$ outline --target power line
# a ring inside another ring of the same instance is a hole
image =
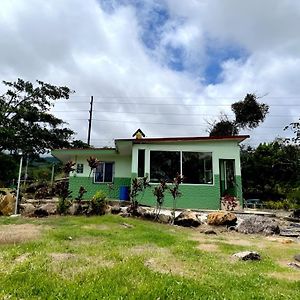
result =
[[[103,113],[107,113],[126,114],[134,114],[139,115],[137,114],[152,115],[167,115],[186,116],[215,116],[217,117],[221,115],[219,114],[199,114],[181,113],[177,113],[169,112],[171,113],[161,112],[137,112],[127,111],[119,112],[113,111],[93,110],[93,112]],[[90,110],[76,110],[72,111],[68,110],[57,110],[51,112],[87,112]],[[286,115],[269,115],[266,117],[285,117],[288,115],[284,114]],[[299,117],[300,115],[289,115],[287,116],[295,117]],[[234,115],[232,114],[225,114],[230,117],[234,117]]]

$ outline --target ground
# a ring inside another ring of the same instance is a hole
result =
[[[299,241],[278,237],[267,237],[255,235],[247,235],[217,230],[218,235],[206,235],[201,228],[193,229],[154,223],[137,219],[125,219],[118,216],[109,215],[98,217],[51,217],[43,219],[9,218],[0,217],[0,299],[226,299],[299,299],[300,291],[300,271],[287,265],[300,250]],[[231,254],[245,250],[255,250],[263,256],[261,261],[246,262],[234,260]]]

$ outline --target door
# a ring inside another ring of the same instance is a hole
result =
[[[220,193],[221,197],[225,196],[226,195],[236,196],[236,192],[235,171],[235,160],[233,159],[220,159],[219,161],[220,175]]]

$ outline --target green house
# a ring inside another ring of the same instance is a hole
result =
[[[177,173],[184,175],[184,181],[179,188],[182,194],[177,203],[177,208],[208,209],[219,209],[221,205],[221,198],[226,195],[236,196],[241,204],[242,197],[240,154],[239,143],[249,137],[245,135],[224,137],[181,137],[159,138],[145,138],[140,130],[138,135],[130,139],[115,139],[115,148],[67,149],[52,150],[52,155],[64,162],[72,160],[77,164],[75,170],[69,174],[69,188],[75,198],[81,185],[86,189],[85,199],[91,199],[97,190],[104,190],[110,199],[127,199],[132,178],[147,176],[150,181],[151,188],[146,189],[139,199],[140,203],[151,206],[155,206],[155,199],[153,195],[153,189],[163,179],[171,182]],[[91,156],[101,161],[97,168],[91,172],[87,159]],[[171,195],[167,194],[163,206],[172,207]]]

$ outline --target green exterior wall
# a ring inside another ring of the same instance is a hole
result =
[[[131,178],[124,178],[126,177],[121,178],[115,177],[114,179],[113,186],[113,190],[109,191],[108,185],[105,183],[93,183],[93,176],[89,177],[91,178],[85,177],[77,177],[71,176],[69,179],[69,190],[72,191],[72,198],[74,199],[77,197],[80,186],[83,186],[87,191],[88,192],[84,194],[84,200],[90,200],[97,191],[101,190],[107,193],[108,197],[112,199],[119,199],[119,191],[121,186],[130,186]]]
[[[177,208],[203,209],[210,209],[215,210],[220,209],[220,193],[219,176],[215,174],[214,179],[214,185],[192,185],[184,184],[180,185],[180,191],[183,195],[177,199]],[[141,204],[152,206],[156,206],[156,201],[153,192],[155,184],[151,184],[151,188],[147,188],[144,195],[140,195],[138,199]],[[165,195],[166,195],[163,207],[170,208],[173,206],[173,199],[170,193],[166,191]]]

